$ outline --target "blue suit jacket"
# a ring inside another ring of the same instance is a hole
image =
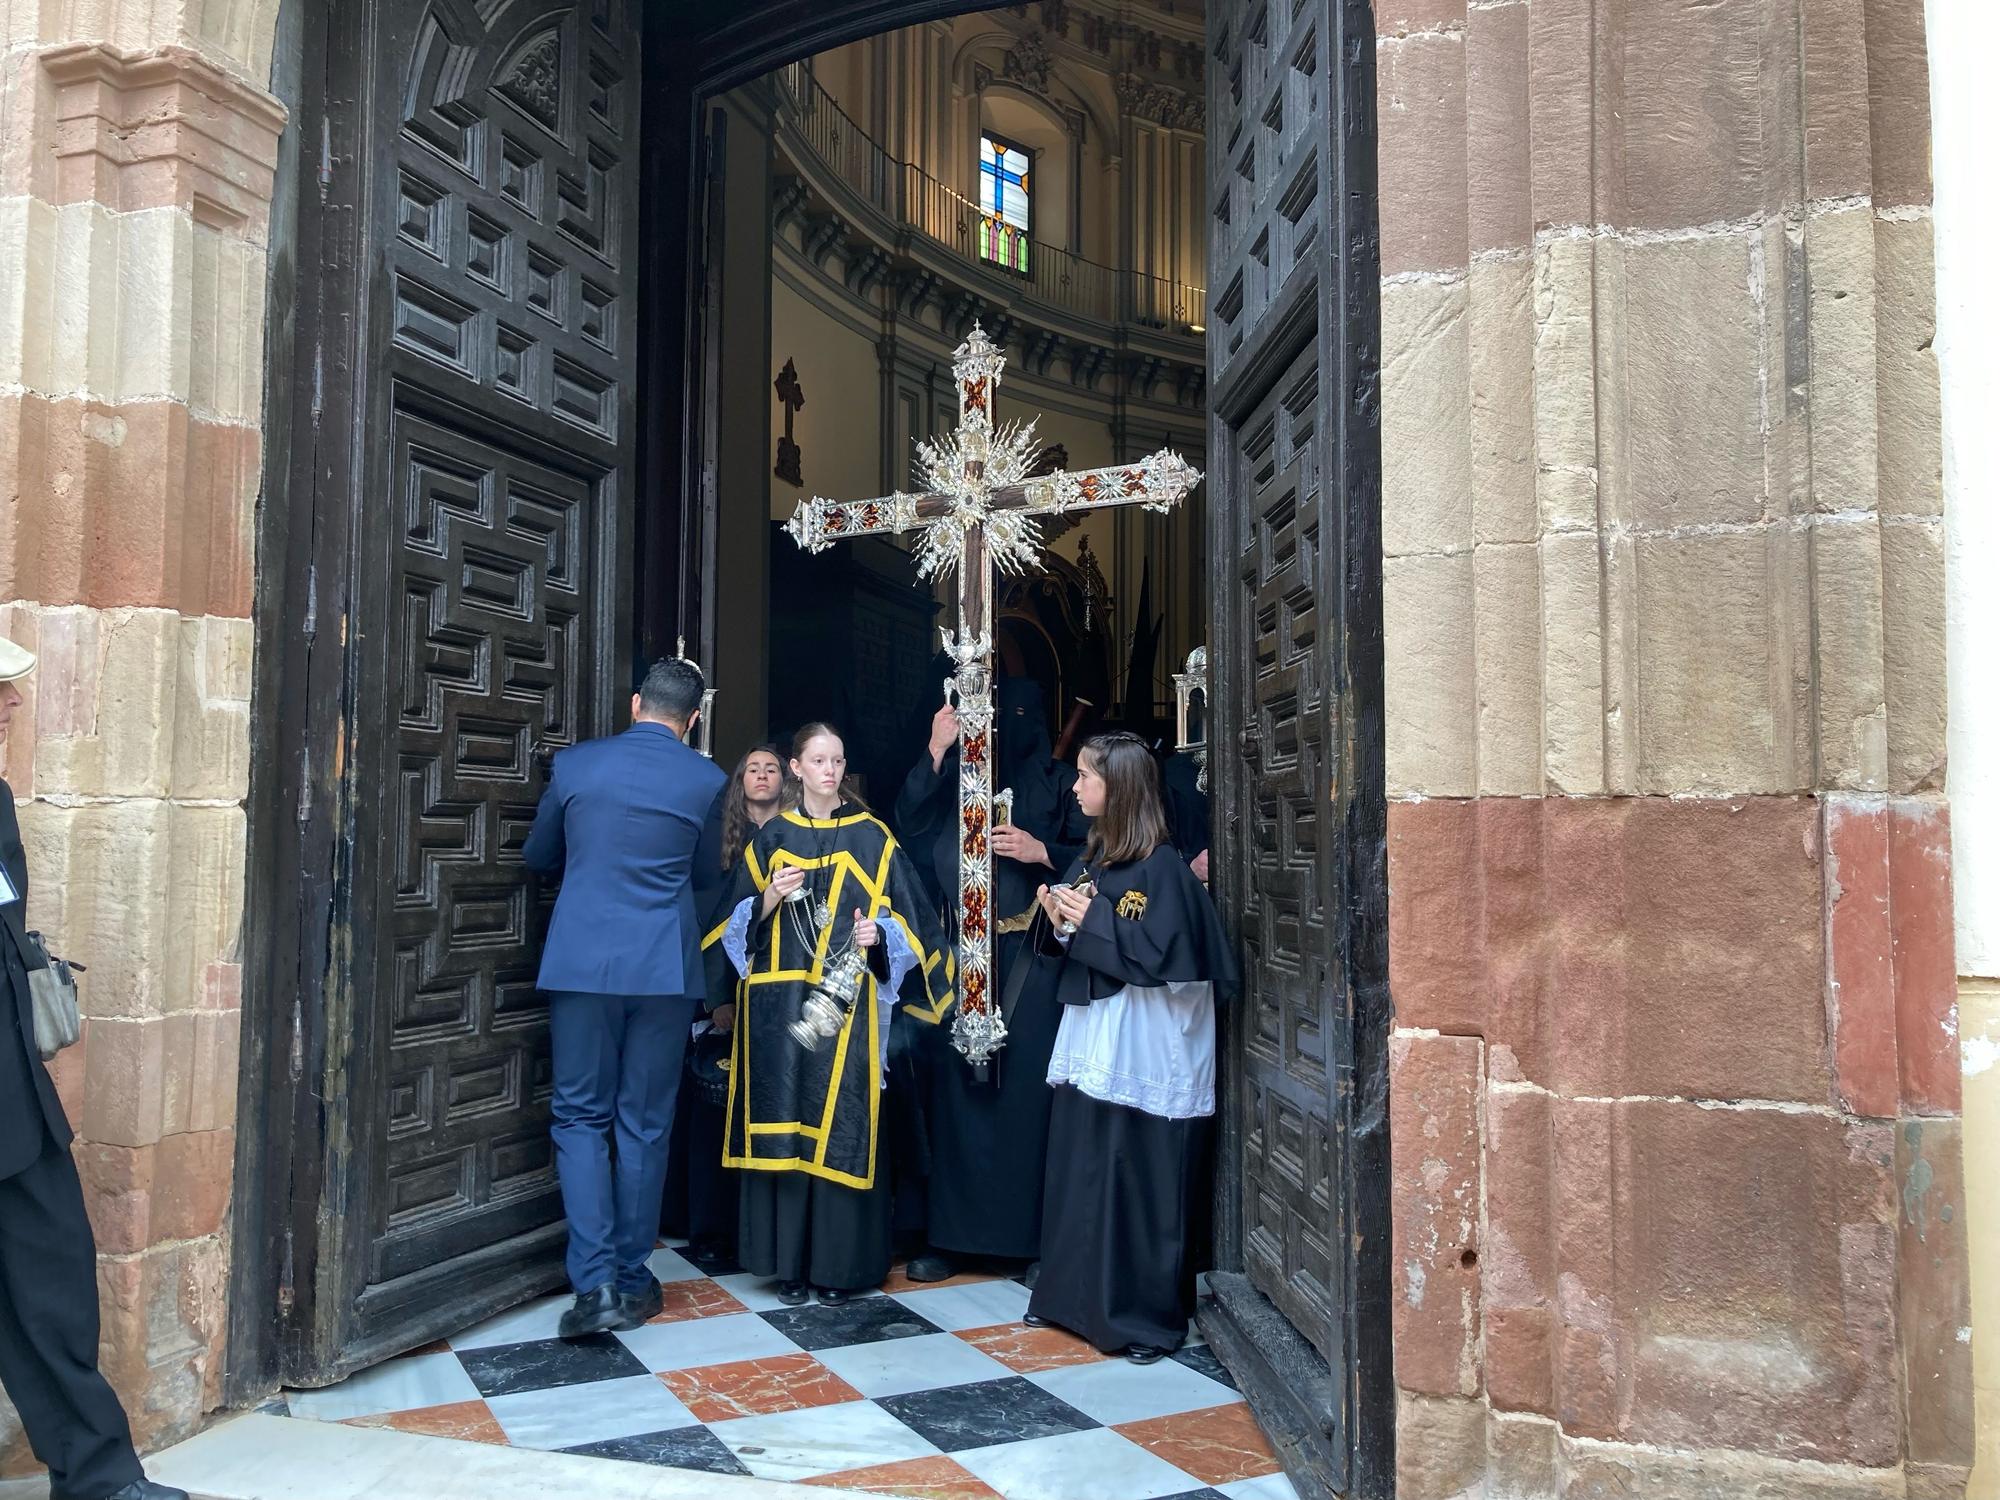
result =
[[[522,855],[530,868],[546,875],[560,874],[562,881],[538,976],[543,991],[635,995],[704,996],[701,918],[712,883],[719,878],[724,772],[659,723],[639,722],[623,734],[580,744],[557,754]]]

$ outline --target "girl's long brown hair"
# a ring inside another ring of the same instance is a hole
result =
[[[744,786],[744,777],[748,761],[755,754],[769,754],[778,761],[780,775],[779,804],[784,805],[789,779],[786,758],[781,748],[773,742],[752,747],[737,763],[726,790],[723,815],[723,869],[732,870],[749,841],[752,832]]]
[[[1135,734],[1120,731],[1095,736],[1083,745],[1080,756],[1106,784],[1104,811],[1095,819],[1086,843],[1085,860],[1089,864],[1118,865],[1141,861],[1169,839],[1157,765],[1146,743]]]
[[[791,756],[783,762],[786,769],[784,789],[781,798],[782,807],[791,810],[803,810],[802,784],[789,771],[790,760],[800,759],[811,739],[824,735],[833,737],[845,744],[845,737],[837,727],[825,721],[815,721],[802,726],[793,737]],[[840,801],[852,804],[863,812],[872,814],[872,810],[860,793],[851,776],[844,776],[838,790]]]

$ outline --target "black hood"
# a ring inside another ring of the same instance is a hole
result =
[[[1007,786],[1018,772],[1029,766],[1045,762],[1053,756],[1048,733],[1044,695],[1038,682],[1025,678],[1002,678],[996,686],[996,785]]]

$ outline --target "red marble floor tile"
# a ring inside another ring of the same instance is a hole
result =
[[[669,1323],[722,1315],[747,1312],[745,1306],[727,1290],[712,1280],[702,1278],[667,1283],[662,1286],[663,1310],[648,1321],[654,1324]]]
[[[873,1494],[910,1497],[914,1500],[1003,1500],[998,1493],[949,1457],[935,1457],[902,1461],[805,1479],[799,1482],[809,1486],[865,1491]]]
[[[1211,1487],[1273,1473],[1280,1467],[1264,1434],[1257,1426],[1247,1405],[1241,1402],[1114,1426],[1114,1430]]]
[[[663,1373],[660,1378],[699,1421],[714,1422],[861,1400],[860,1393],[807,1354],[799,1353]]]
[[[905,1263],[897,1263],[880,1289],[886,1294],[920,1291],[990,1282],[999,1278],[990,1273],[972,1272],[955,1275],[940,1281],[924,1282],[913,1281],[907,1276]]]
[[[447,1340],[438,1340],[408,1351],[398,1358],[412,1358],[429,1354],[450,1352],[450,1346]]]
[[[399,1431],[507,1446],[508,1439],[484,1400],[471,1400],[349,1419],[343,1424],[361,1427],[388,1428]]]
[[[1028,1374],[1069,1366],[1098,1362],[1108,1358],[1085,1341],[1064,1330],[1053,1327],[1033,1328],[1021,1323],[1010,1323],[960,1331],[957,1336],[1019,1374]]]

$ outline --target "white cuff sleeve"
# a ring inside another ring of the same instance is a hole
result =
[[[740,974],[746,975],[751,971],[747,947],[748,939],[757,904],[761,898],[752,895],[740,902],[732,913],[722,941],[727,955]]]

